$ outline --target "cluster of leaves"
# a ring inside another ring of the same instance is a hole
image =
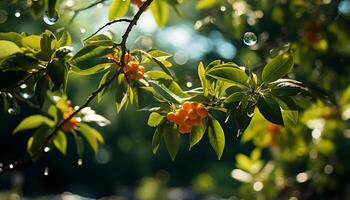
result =
[[[13,92],[10,87],[16,87],[20,81],[32,75],[36,96],[36,102],[43,108],[48,90],[61,96],[65,95],[68,72],[84,75],[88,75],[105,72],[100,82],[100,87],[111,82],[101,89],[97,95],[99,102],[105,93],[115,93],[116,110],[118,111],[130,104],[142,105],[142,92],[152,95],[159,105],[155,107],[140,109],[152,112],[147,123],[153,127],[157,127],[152,144],[154,154],[157,150],[162,137],[173,160],[179,148],[180,142],[180,134],[176,129],[176,125],[166,120],[164,115],[178,108],[184,101],[195,101],[203,104],[211,111],[217,110],[226,113],[227,117],[226,121],[234,122],[236,128],[235,133],[239,135],[247,128],[253,116],[254,109],[257,106],[266,119],[276,124],[283,125],[285,120],[297,121],[298,108],[293,97],[307,91],[300,82],[282,78],[293,68],[293,58],[291,53],[285,51],[268,62],[260,76],[233,63],[227,63],[217,60],[212,62],[205,67],[201,62],[198,68],[198,74],[201,81],[201,87],[188,91],[184,91],[177,82],[173,74],[169,69],[172,65],[167,59],[172,55],[158,50],[144,51],[135,49],[129,53],[135,61],[147,67],[143,78],[128,80],[120,64],[110,59],[108,55],[113,54],[117,58],[121,56],[121,50],[113,40],[106,35],[97,35],[89,38],[83,42],[83,46],[76,54],[72,55],[67,47],[71,41],[69,34],[62,30],[57,38],[53,33],[47,31],[41,35],[32,35],[28,36],[14,33],[6,33],[1,35],[1,47],[8,50],[2,55],[1,68],[3,74],[11,73],[17,76],[21,73],[26,74],[2,87],[6,91]],[[207,131],[209,140],[219,159],[222,155],[225,143],[225,134],[218,120],[211,114],[198,127],[194,128],[190,134],[190,149],[199,142]],[[28,151],[33,153],[33,144],[40,143],[45,136],[42,132],[49,132],[62,118],[64,111],[58,112],[52,106],[47,108],[47,112],[54,120],[41,116],[33,116],[39,122],[28,126],[20,125],[18,130],[32,128],[45,124],[44,128],[40,128],[29,141]],[[54,139],[54,143],[61,152],[65,152],[66,140],[61,131]],[[96,150],[97,141],[103,141],[97,132],[88,141],[92,147]],[[84,133],[90,133],[92,129],[80,122],[77,127]],[[62,113],[59,117],[51,112]],[[28,123],[29,118],[22,123]],[[5,106],[7,102],[1,102]]]
[[[117,112],[131,104],[135,103],[138,107],[142,107],[142,93],[146,93],[152,96],[156,102],[156,107],[146,107],[139,110],[151,112],[147,125],[156,128],[152,143],[153,152],[156,153],[163,138],[172,159],[174,160],[180,146],[180,134],[175,123],[169,122],[165,117],[168,113],[177,109],[186,101],[198,102],[206,106],[210,112],[208,117],[202,120],[199,126],[194,128],[189,135],[190,148],[197,144],[207,131],[210,143],[220,160],[225,144],[225,133],[219,121],[215,116],[216,111],[226,113],[226,122],[233,123],[235,128],[232,132],[237,135],[241,135],[248,127],[253,117],[256,106],[268,122],[284,126],[286,120],[294,123],[298,122],[298,107],[296,101],[300,101],[301,95],[307,94],[307,90],[300,82],[290,79],[284,78],[293,67],[293,57],[289,49],[282,51],[268,62],[261,73],[255,73],[232,62],[224,62],[217,59],[206,66],[201,62],[198,67],[198,75],[201,83],[200,87],[185,92],[177,82],[174,74],[169,68],[173,65],[169,60],[170,54],[157,50],[144,51],[136,49],[127,53],[134,61],[145,66],[146,70],[143,78],[135,79],[128,79],[123,69],[128,63],[117,62],[124,52],[121,46],[108,34],[94,35],[83,41],[83,47],[73,55],[70,50],[71,38],[67,31],[61,30],[54,34],[48,30],[40,35],[31,35],[12,33],[0,33],[0,48],[5,50],[0,55],[0,62],[1,76],[8,78],[1,83],[2,106],[5,107],[13,103],[8,101],[24,100],[18,97],[18,87],[29,79],[35,91],[34,103],[47,116],[39,115],[30,116],[20,123],[15,132],[27,129],[38,128],[28,142],[28,151],[33,154],[52,142],[62,153],[66,152],[67,140],[64,131],[74,133],[79,155],[81,151],[81,139],[75,132],[81,132],[93,149],[97,150],[99,142],[103,142],[102,136],[94,129],[84,123],[83,110],[74,117],[60,101],[67,102],[66,95],[67,80],[69,72],[81,75],[91,75],[103,72],[104,74],[100,82],[99,89],[96,95],[99,102],[106,93],[114,93]],[[169,5],[177,5],[172,1],[161,1],[155,0],[150,7],[156,20],[161,27],[167,20]],[[111,21],[125,14],[129,8],[130,1],[116,1],[112,2],[109,12],[109,20]],[[67,113],[69,119],[78,120],[68,130],[61,123]],[[48,8],[54,13],[56,1],[49,1]],[[53,100],[55,96],[62,97],[57,101]],[[113,55],[116,59],[110,59],[109,55]],[[58,125],[62,130],[55,131]]]
[[[226,113],[226,122],[233,122],[235,129],[231,131],[238,135],[244,132],[249,125],[254,113],[256,106],[259,110],[268,121],[283,126],[285,121],[290,121],[295,124],[298,120],[298,107],[294,98],[299,97],[308,93],[307,89],[299,82],[291,79],[283,79],[282,77],[290,71],[293,65],[293,59],[290,53],[286,52],[277,56],[268,62],[259,78],[255,73],[246,71],[234,63],[225,63],[218,60],[211,63],[205,67],[201,62],[198,68],[198,73],[202,86],[189,91],[183,91],[178,87],[166,86],[160,78],[149,90],[155,90],[157,96],[156,100],[160,103],[159,107],[150,108],[151,114],[148,121],[148,125],[157,128],[153,138],[152,147],[155,154],[163,137],[167,148],[172,158],[174,159],[179,148],[180,142],[180,133],[177,131],[175,123],[170,123],[164,115],[175,110],[185,101],[192,101],[199,102],[205,105],[212,113],[216,110]],[[225,135],[223,129],[218,121],[211,113],[207,120],[202,120],[200,126],[193,129],[189,136],[190,149],[201,140],[207,131],[210,143],[220,160],[225,144]]]

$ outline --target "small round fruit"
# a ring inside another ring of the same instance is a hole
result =
[[[183,109],[187,111],[191,109],[191,103],[187,101],[183,103],[182,108]]]
[[[180,125],[178,129],[181,134],[186,134],[191,132],[191,127],[189,127],[185,125]]]
[[[169,112],[167,115],[167,117],[168,121],[173,122],[175,122],[176,118],[176,114],[173,112]]]
[[[191,104],[191,108],[194,109],[196,109],[199,104],[196,102],[192,102]]]
[[[191,108],[188,112],[188,116],[190,120],[191,119],[192,120],[197,118],[198,117],[198,113],[197,115],[196,110],[192,109]]]
[[[187,111],[183,109],[179,109],[177,113],[181,116],[183,117],[187,117],[188,113]]]
[[[145,68],[143,66],[139,66],[138,71],[144,73],[145,72]]]
[[[185,125],[189,127],[192,127],[192,120],[187,117],[186,119],[185,117],[184,124]]]
[[[198,106],[196,110],[197,114],[202,118],[206,117],[208,115],[208,111],[206,107],[205,109],[205,106],[201,104],[199,105]]]
[[[201,118],[199,117],[197,118],[192,120],[192,125],[195,126],[199,126],[201,122]]]
[[[183,124],[185,119],[185,116],[180,115],[178,111],[175,115],[176,119],[175,117],[175,122],[179,125]]]

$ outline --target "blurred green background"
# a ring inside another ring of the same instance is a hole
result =
[[[91,151],[86,151],[81,166],[70,140],[67,156],[63,156],[55,150],[51,150],[35,163],[26,166],[17,171],[8,173],[0,177],[0,199],[36,198],[49,199],[56,195],[63,199],[80,198],[63,192],[69,192],[88,198],[99,198],[108,196],[112,199],[276,199],[350,199],[350,121],[350,36],[350,0],[262,0],[208,0],[194,1],[186,0],[181,5],[182,16],[171,10],[171,17],[166,27],[158,28],[150,12],[144,13],[127,42],[130,49],[139,48],[147,50],[156,48],[173,54],[174,70],[182,87],[189,90],[200,85],[196,74],[198,64],[201,60],[206,64],[215,59],[232,61],[257,71],[261,70],[268,58],[273,56],[271,50],[282,47],[287,44],[294,50],[295,68],[291,76],[303,82],[318,95],[328,97],[328,101],[316,101],[312,103],[298,102],[304,109],[300,116],[300,125],[291,127],[273,127],[256,112],[252,123],[247,131],[240,137],[230,133],[230,125],[223,124],[227,142],[222,159],[218,161],[206,138],[189,152],[187,148],[188,138],[184,136],[179,154],[173,163],[164,147],[154,156],[151,151],[152,129],[146,125],[148,113],[136,112],[136,108],[131,107],[117,115],[111,98],[107,95],[100,104],[95,103],[92,107],[109,119],[112,125],[99,129],[105,138],[105,143],[95,156]],[[73,35],[75,52],[81,45],[81,41],[107,22],[107,12],[110,1],[106,1],[79,13],[73,22],[68,23],[73,14],[70,10],[83,7],[94,1],[74,0],[59,0],[59,21],[51,26],[44,22],[41,15],[34,17],[31,6],[35,0],[1,0],[0,5],[0,32],[25,32],[38,35],[46,29],[54,31],[63,27]],[[15,117],[0,113],[0,162],[26,157],[26,142],[30,134],[12,136],[11,132],[20,121],[35,111],[23,106],[20,114]],[[69,78],[68,95],[74,105],[80,105],[97,86],[102,75],[81,77],[71,74]],[[116,24],[104,29],[112,32],[118,41],[125,28],[125,24]],[[243,35],[247,32],[253,32],[257,37],[257,44],[250,46],[243,43]],[[130,16],[138,10],[134,5],[128,12]],[[44,175],[45,168],[49,168],[49,176]]]

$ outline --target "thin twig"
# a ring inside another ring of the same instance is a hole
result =
[[[146,0],[143,4],[130,22],[124,34],[123,34],[121,43],[117,45],[120,46],[122,50],[120,65],[121,67],[117,74],[109,79],[108,81],[103,84],[88,97],[85,103],[76,110],[69,116],[58,124],[55,127],[51,132],[46,138],[36,153],[26,159],[19,160],[14,162],[7,165],[2,168],[0,166],[0,175],[7,171],[17,169],[17,168],[38,158],[45,152],[44,149],[51,141],[56,135],[56,134],[62,127],[66,123],[83,109],[87,107],[98,95],[102,90],[113,82],[113,80],[124,70],[122,70],[125,65],[124,58],[127,51],[126,43],[130,32],[131,32],[133,27],[137,24],[137,22],[142,14],[153,1],[154,0]]]
[[[133,20],[129,19],[118,19],[111,21],[107,23],[101,27],[95,32],[91,35],[85,39],[83,40],[85,41],[92,37],[98,33],[103,29],[106,27],[111,25],[115,23],[122,22],[129,22],[129,23]]]
[[[90,4],[91,5],[89,5],[85,7],[74,10],[72,11],[74,11],[74,15],[72,17],[69,22],[70,25],[81,11],[87,10],[97,5],[106,1],[107,0],[99,0],[95,2]]]

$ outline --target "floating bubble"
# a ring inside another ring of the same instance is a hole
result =
[[[14,15],[15,15],[15,17],[19,18],[21,16],[21,12],[20,11],[16,11]]]
[[[9,168],[12,169],[14,168],[14,165],[13,164],[9,164]]]
[[[251,46],[256,44],[257,42],[257,36],[252,32],[246,32],[243,37],[243,41],[246,45]]]
[[[1,9],[0,12],[0,24],[2,24],[6,22],[8,18],[8,13],[4,10]]]
[[[47,176],[49,175],[49,168],[47,166],[44,170],[44,175]]]
[[[346,17],[350,17],[350,0],[343,0],[339,3],[338,8],[338,12],[342,15]]]
[[[83,165],[83,159],[81,158],[79,158],[77,162],[78,165],[81,166]]]
[[[49,152],[50,150],[50,148],[49,147],[45,147],[44,150],[44,152]]]
[[[48,12],[46,11],[43,17],[43,21],[47,24],[49,25],[53,25],[57,23],[59,19],[59,17],[57,13],[54,14],[54,16],[49,16]]]
[[[225,6],[221,6],[220,9],[220,11],[225,12],[226,11],[226,7]]]

